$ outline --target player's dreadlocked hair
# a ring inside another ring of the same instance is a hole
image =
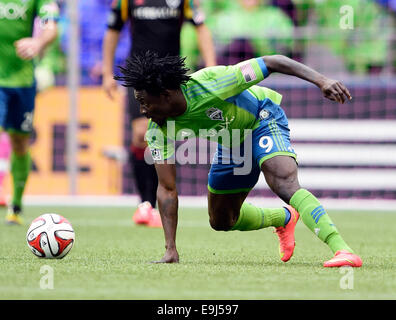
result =
[[[118,67],[123,75],[121,76],[115,76],[114,79],[123,81],[123,86],[132,87],[138,91],[144,90],[153,95],[158,95],[166,90],[175,90],[180,88],[180,85],[185,83],[191,78],[186,74],[189,70],[185,65],[185,58],[178,56],[171,56],[159,57],[157,53],[149,51],[144,53],[135,55],[127,59],[125,67]]]

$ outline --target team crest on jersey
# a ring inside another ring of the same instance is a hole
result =
[[[182,0],[166,0],[166,4],[169,5],[167,6],[173,9],[177,8],[180,5],[181,1]]]
[[[217,120],[222,121],[224,120],[223,115],[223,111],[217,108],[212,108],[214,107],[210,108],[206,111],[206,115],[212,120]]]

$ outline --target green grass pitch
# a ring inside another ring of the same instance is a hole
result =
[[[25,227],[0,225],[0,299],[238,299],[396,299],[396,253],[395,248],[396,212],[382,212],[328,211],[346,241],[363,259],[363,267],[352,271],[322,268],[322,262],[332,257],[331,251],[312,234],[300,220],[296,228],[296,247],[294,255],[288,263],[284,263],[279,259],[277,238],[272,228],[249,232],[216,232],[210,228],[206,210],[180,208],[177,241],[181,263],[169,265],[149,263],[161,258],[164,251],[163,231],[134,225],[131,219],[133,208],[63,207],[34,207],[25,207]],[[54,212],[67,217],[76,231],[76,242],[68,256],[61,260],[46,260],[35,257],[27,247],[25,237],[29,223],[41,213]],[[40,289],[40,281],[44,275],[39,271],[45,264],[53,268],[53,289]]]

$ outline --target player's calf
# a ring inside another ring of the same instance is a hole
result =
[[[340,235],[335,225],[326,211],[317,198],[307,190],[303,189],[299,189],[293,196],[290,201],[290,203],[294,208],[298,210],[305,225],[321,240],[328,245],[335,255],[334,258],[328,261],[324,265],[325,267],[349,265],[352,266],[361,266],[362,263],[360,257],[357,256]]]
[[[274,193],[286,203],[288,203],[295,192],[301,188],[298,181],[297,166],[295,159],[289,156],[276,156],[267,160],[262,163],[261,169],[265,177],[266,181],[268,185]]]

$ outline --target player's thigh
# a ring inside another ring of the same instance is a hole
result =
[[[232,152],[228,149],[224,148],[219,145],[212,162],[208,177],[208,203],[210,222],[211,226],[216,230],[228,230],[234,225],[238,218],[241,206],[247,195],[257,182],[260,174],[260,168],[256,166],[252,166],[251,163],[247,166],[242,162],[235,163],[232,157]],[[251,168],[251,170],[237,170],[245,166]],[[246,157],[246,161],[252,161],[251,157]]]
[[[16,154],[24,154],[28,151],[30,135],[33,130],[33,121],[35,105],[36,88],[33,85],[32,87],[22,88],[14,88],[9,101],[9,110],[6,118],[5,127],[9,134],[11,143],[13,150]]]
[[[11,89],[7,88],[0,87],[0,129],[3,130],[5,129],[6,121],[9,108],[9,104],[10,94],[9,92],[10,90]]]
[[[248,192],[241,192],[229,194],[221,194],[213,193],[209,191],[208,194],[208,208],[209,218],[210,224],[213,229],[218,230],[226,231],[231,229],[235,224],[239,217],[240,209],[248,194]]]
[[[10,96],[9,103],[9,109],[7,114],[6,125],[7,130],[19,133],[26,134],[30,134],[33,129],[33,121],[35,105],[36,90],[35,85],[31,87],[21,88],[13,88]]]
[[[208,190],[215,194],[235,194],[241,192],[250,192],[257,182],[261,171],[259,167],[254,162],[253,164],[251,155],[244,157],[233,157],[233,151],[218,144],[218,147],[213,158],[208,177]],[[244,149],[240,149],[237,153],[241,152],[244,156]],[[249,170],[239,170],[245,167],[249,168]],[[248,161],[250,162],[248,164],[244,163]]]
[[[262,116],[259,127],[252,132],[252,144],[253,158],[261,169],[264,174],[267,183],[273,192],[274,192],[287,203],[293,192],[298,186],[297,172],[296,155],[290,143],[290,131],[288,127],[288,120],[283,110],[277,105],[273,104],[269,108],[264,110],[261,114]]]

